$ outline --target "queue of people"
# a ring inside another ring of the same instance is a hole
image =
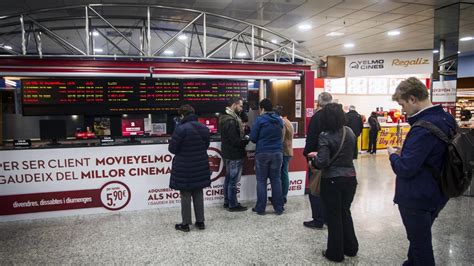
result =
[[[303,155],[308,159],[309,182],[318,184],[318,188],[308,194],[313,219],[302,224],[306,227],[322,230],[326,224],[328,232],[327,248],[322,251],[322,256],[331,261],[340,262],[347,256],[352,257],[357,255],[359,246],[351,214],[351,205],[357,190],[357,176],[353,161],[357,156],[357,139],[363,130],[362,118],[351,105],[349,113],[345,114],[341,104],[332,103],[332,95],[324,91],[317,98],[318,107],[309,124]],[[248,209],[237,201],[237,185],[241,178],[246,145],[251,141],[256,144],[255,157],[257,199],[252,211],[259,215],[266,215],[267,199],[267,179],[272,189],[270,201],[277,216],[283,214],[288,192],[288,165],[293,155],[292,143],[293,129],[281,106],[274,107],[270,99],[263,99],[259,104],[260,115],[247,133],[239,114],[242,110],[242,98],[231,98],[225,111],[220,117],[219,125],[226,171],[224,186],[224,208],[231,212],[240,212]],[[448,200],[442,193],[430,169],[425,164],[440,170],[447,147],[441,140],[422,127],[413,127],[408,134],[403,147],[388,147],[391,165],[396,175],[396,185],[394,203],[398,204],[400,214],[410,243],[407,260],[402,265],[435,265],[431,240],[431,226]],[[189,232],[191,223],[191,198],[193,202],[197,229],[205,229],[203,196],[202,189],[210,185],[210,174],[206,150],[209,146],[209,133],[207,128],[197,122],[197,118],[191,106],[184,105],[178,111],[182,119],[172,136],[168,150],[174,154],[170,183],[170,187],[181,191],[182,223],[176,225],[176,229]],[[392,99],[399,103],[408,114],[410,126],[420,120],[428,120],[447,134],[456,128],[454,118],[430,102],[425,85],[415,78],[409,78],[398,86]],[[373,136],[381,129],[374,114],[369,119],[371,139],[369,147],[370,154],[376,152]]]

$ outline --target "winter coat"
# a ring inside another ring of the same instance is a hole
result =
[[[342,177],[349,177],[356,176],[353,160],[354,149],[356,138],[354,134],[350,128],[346,126],[346,134],[341,151],[331,164],[330,163],[331,158],[335,155],[341,145],[343,130],[341,129],[336,132],[324,131],[319,135],[319,147],[317,155],[312,162],[312,163],[315,168],[322,169],[322,178]]]
[[[210,136],[209,129],[197,121],[197,116],[192,114],[185,117],[175,129],[168,147],[169,151],[175,155],[173,159],[170,180],[170,188],[180,190],[190,191],[204,188],[210,186],[210,171],[207,150],[210,144]]]
[[[292,157],[293,155],[293,136],[294,132],[293,127],[291,123],[287,118],[283,118],[284,126],[283,146],[283,155]]]
[[[353,132],[356,137],[358,137],[361,135],[363,128],[363,123],[361,115],[356,111],[354,110],[352,110],[347,113],[346,114],[346,119],[347,121],[346,126],[347,126],[352,129]]]
[[[369,125],[370,127],[370,131],[375,132],[377,132],[381,130],[381,127],[376,116],[370,116],[368,120]]]
[[[226,110],[226,113],[222,114],[219,118],[219,129],[221,136],[221,148],[222,154],[224,159],[233,160],[238,160],[243,159],[246,155],[245,147],[249,141],[244,139],[243,140],[242,131],[239,127],[243,124],[238,120],[240,119],[236,114],[229,110]]]
[[[251,130],[250,139],[252,142],[256,143],[256,154],[263,153],[282,152],[283,122],[279,115],[278,115],[273,112],[266,112],[262,115],[258,116]]]
[[[447,202],[440,189],[435,178],[431,173],[427,165],[434,167],[439,170],[441,169],[447,147],[445,143],[426,129],[421,127],[412,127],[407,135],[400,155],[393,153],[390,157],[391,166],[396,175],[396,185],[394,202],[406,208],[419,209],[431,211],[436,209]],[[413,125],[416,121],[421,120],[429,121],[442,130],[445,134],[450,135],[450,131],[455,129],[455,120],[450,114],[446,113],[440,105],[437,105],[426,109],[417,114],[408,118],[409,125]]]
[[[322,120],[321,116],[322,112],[319,111],[321,110],[317,110],[311,118],[309,124],[306,138],[306,142],[303,153],[304,156],[307,156],[309,153],[317,151],[318,145],[319,136],[322,131],[323,126],[321,122]]]

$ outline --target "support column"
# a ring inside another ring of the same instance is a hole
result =
[[[456,95],[456,89],[457,73],[460,30],[460,19],[461,3],[457,3],[444,6],[435,9],[434,24],[434,43],[433,47],[436,52],[433,57],[433,72],[430,90],[431,99],[434,104],[441,104],[445,110],[455,115],[456,101],[456,97],[449,97],[445,91],[448,90],[452,94]]]
[[[265,98],[267,97],[267,93],[265,81],[264,80],[260,80],[259,85],[259,102]]]

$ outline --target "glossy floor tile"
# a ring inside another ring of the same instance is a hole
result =
[[[306,196],[290,197],[284,215],[278,216],[271,213],[271,206],[267,207],[268,215],[260,216],[250,211],[239,213],[231,213],[216,205],[206,207],[206,230],[200,231],[193,227],[189,233],[177,232],[173,225],[180,220],[180,210],[176,208],[147,211],[126,212],[118,214],[85,216],[16,222],[0,223],[0,264],[113,264],[219,264],[272,265],[279,264],[302,265],[331,265],[320,255],[326,244],[327,231],[312,230],[302,226],[302,222],[311,217],[309,203]],[[408,244],[397,208],[393,203],[394,175],[390,168],[387,156],[380,154],[376,156],[364,155],[356,162],[359,183],[352,209],[355,226],[360,245],[358,257],[345,259],[344,264],[353,265],[400,265],[405,259]],[[450,201],[433,226],[433,241],[436,260],[438,265],[474,265],[474,198],[462,197]],[[253,202],[243,203],[250,207]]]

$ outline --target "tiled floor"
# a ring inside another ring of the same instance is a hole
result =
[[[99,215],[4,223],[0,223],[0,264],[20,264],[113,263],[166,264],[260,264],[264,265],[287,264],[297,265],[306,264],[330,264],[320,255],[326,244],[327,231],[310,230],[302,226],[302,222],[311,216],[307,197],[290,197],[285,215],[278,216],[271,214],[259,216],[249,211],[242,213],[230,213],[219,206],[206,207],[206,230],[200,232],[194,228],[188,233],[175,231],[174,224],[180,221],[180,210],[176,208],[151,211],[140,211],[109,215]],[[394,176],[390,169],[387,156],[381,154],[377,156],[363,155],[357,162],[359,184],[352,210],[360,248],[358,257],[345,259],[345,264],[398,265],[404,261],[408,243],[397,209],[393,204]],[[474,265],[474,198],[462,197],[450,201],[435,223],[433,230],[435,258],[439,265]]]

